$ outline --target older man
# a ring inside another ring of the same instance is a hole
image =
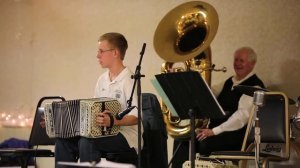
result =
[[[225,150],[240,150],[243,140],[247,123],[251,109],[252,103],[252,97],[244,95],[240,92],[233,89],[234,86],[239,85],[255,86],[264,88],[263,82],[253,73],[253,69],[256,63],[256,55],[252,48],[246,47],[242,47],[235,52],[234,57],[234,61],[233,66],[236,74],[225,81],[225,83],[218,97],[218,101],[224,110],[228,113],[226,117],[222,119],[218,120],[211,120],[210,124],[209,129],[204,129],[199,131],[197,135],[197,139],[199,140],[198,147],[200,154],[209,155],[212,151]]]
[[[235,71],[235,75],[228,78],[218,91],[217,86],[214,90],[218,100],[223,109],[227,114],[224,118],[220,119],[211,119],[208,129],[202,129],[198,132],[196,137],[198,141],[196,145],[196,150],[202,155],[209,155],[212,151],[229,150],[240,150],[242,145],[247,123],[251,109],[252,103],[252,97],[244,95],[240,92],[234,89],[234,86],[240,85],[255,86],[259,87],[264,88],[264,84],[257,76],[253,71],[256,63],[257,56],[253,49],[249,47],[243,47],[236,50],[234,54],[234,59],[233,66]],[[173,164],[173,167],[181,167],[183,162],[188,159],[188,155],[178,154],[181,156],[177,156]],[[186,153],[188,150],[188,143],[183,143],[179,153]]]

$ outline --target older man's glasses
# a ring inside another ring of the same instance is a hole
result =
[[[100,54],[102,54],[106,52],[114,50],[115,49],[109,49],[105,50],[99,49],[98,52]]]

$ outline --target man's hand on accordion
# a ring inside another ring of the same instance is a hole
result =
[[[116,120],[115,118],[110,111],[106,110],[104,112],[100,112],[97,114],[96,121],[97,125],[100,126],[108,127],[116,125],[121,126],[125,126],[136,125],[138,122],[138,118],[136,116],[130,115],[126,115],[120,120]]]
[[[100,112],[98,113],[96,118],[96,122],[98,126],[110,127],[114,125],[114,118],[111,113],[110,111],[106,110],[104,112]]]

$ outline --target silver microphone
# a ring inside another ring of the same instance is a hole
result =
[[[254,97],[253,102],[253,104],[257,106],[263,106],[264,102],[264,95],[265,95],[264,91],[255,91],[254,94],[253,99]]]
[[[296,101],[296,106],[298,109],[294,117],[293,118],[293,122],[292,122],[294,127],[298,129],[300,129],[300,97],[299,95],[297,102]],[[296,138],[294,134],[293,136],[295,138]]]
[[[296,116],[296,119],[300,119],[300,96],[299,96],[296,103],[296,106],[298,109]]]

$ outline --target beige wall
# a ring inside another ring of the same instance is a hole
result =
[[[51,95],[61,95],[68,99],[79,98],[87,98],[93,96],[94,86],[97,78],[104,70],[100,68],[96,60],[97,42],[98,36],[109,31],[115,31],[123,33],[128,38],[129,46],[125,62],[133,71],[138,62],[139,54],[143,42],[147,43],[147,46],[142,66],[142,71],[147,77],[142,79],[142,92],[155,92],[149,81],[156,74],[160,72],[160,67],[163,60],[158,57],[153,47],[153,37],[156,27],[163,16],[170,10],[185,1],[181,0],[53,0],[0,0],[0,96],[0,112],[31,113],[35,110],[36,103],[42,96]],[[251,46],[256,50],[259,57],[256,71],[267,85],[271,89],[284,92],[290,97],[294,99],[300,95],[299,87],[300,83],[299,75],[300,69],[300,0],[205,0],[215,7],[219,15],[219,27],[215,39],[211,44],[213,56],[212,61],[218,67],[225,66],[229,69],[227,73],[213,73],[212,84],[217,83],[229,77],[232,73],[232,54],[236,48],[243,46]],[[1,140],[9,135],[1,130]]]

